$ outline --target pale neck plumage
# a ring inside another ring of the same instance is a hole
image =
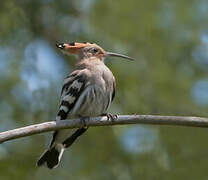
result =
[[[91,66],[99,65],[104,64],[103,60],[98,59],[100,58],[94,57],[89,57],[91,58],[82,57],[84,58],[79,58],[77,63],[76,66],[78,68],[82,68],[80,69],[85,68]]]

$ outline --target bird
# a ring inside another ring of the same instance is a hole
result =
[[[111,56],[114,57],[118,57],[130,60],[134,59],[130,57],[125,55],[106,51],[95,43],[83,42],[71,42],[69,43],[57,43],[56,46],[59,49],[64,53],[68,55],[77,55],[77,59],[75,69],[70,75],[66,77],[63,83],[61,94],[61,99],[59,109],[56,117],[56,121],[60,121],[69,118],[82,118],[100,116],[106,116],[112,119],[116,117],[107,112],[108,109],[115,96],[115,91],[116,85],[115,78],[113,74],[109,68],[104,64],[104,59]],[[54,132],[48,148],[41,156],[37,162],[37,166],[46,165],[50,169],[56,168],[58,166],[62,156],[65,149],[71,146],[76,139],[87,131],[88,127],[85,126],[74,130],[70,129],[62,130],[58,130]]]

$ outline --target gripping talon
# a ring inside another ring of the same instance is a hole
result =
[[[115,121],[118,117],[118,115],[109,113],[105,113],[101,115],[106,116],[107,116],[107,120],[109,121],[110,120]]]
[[[118,116],[117,114],[113,114],[115,120],[116,118],[117,120]]]
[[[88,129],[87,125],[86,124],[86,117],[81,117],[81,119],[80,119],[83,126],[82,128]]]

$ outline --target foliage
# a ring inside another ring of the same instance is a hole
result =
[[[61,84],[65,76],[72,71],[75,61],[75,57],[66,57],[56,50],[54,45],[56,42],[85,41],[96,42],[105,49],[129,55],[137,59],[133,63],[115,59],[109,59],[105,61],[117,78],[117,90],[115,100],[111,107],[110,112],[122,114],[133,114],[190,115],[207,116],[208,96],[207,97],[208,81],[207,73],[208,59],[207,49],[208,45],[207,13],[208,5],[205,0],[192,1],[182,0],[171,1],[167,0],[149,1],[134,0],[128,1],[122,0],[118,1],[102,0],[98,1],[88,0],[67,1],[41,0],[32,1],[28,0],[17,1],[13,0],[1,0],[0,14],[0,113],[1,131],[27,125],[46,121],[54,119],[57,111],[59,101]],[[49,138],[48,134],[30,137],[17,140],[0,145],[0,179],[47,179],[116,179],[120,180],[137,179],[205,179],[207,175],[206,169],[208,165],[207,152],[208,146],[206,142],[208,134],[206,129],[195,128],[147,126],[136,126],[92,128],[75,143],[64,155],[63,161],[59,168],[51,171],[45,168],[38,169],[35,165],[36,160],[44,149]]]

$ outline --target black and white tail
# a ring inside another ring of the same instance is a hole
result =
[[[37,166],[41,166],[45,164],[47,165],[47,167],[51,169],[57,167],[60,161],[64,151],[64,147],[54,147],[44,152],[40,158],[37,162]]]
[[[64,140],[61,144],[59,143],[54,142],[55,137],[57,137],[58,131],[55,132],[53,138],[52,142],[51,143],[51,148],[47,150],[42,154],[40,158],[37,162],[37,166],[41,166],[46,164],[48,168],[52,169],[57,167],[58,166],[62,156],[65,149],[66,148],[70,147],[76,139],[84,133],[87,129],[88,128],[81,128],[77,130],[70,136],[70,137]],[[64,131],[66,130],[61,130]],[[59,134],[61,133],[60,131]]]

